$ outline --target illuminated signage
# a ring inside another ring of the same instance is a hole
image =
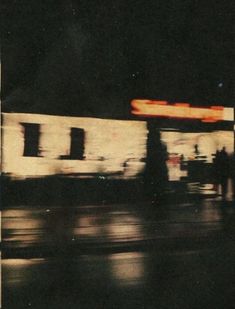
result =
[[[197,119],[206,122],[229,121],[234,121],[234,113],[233,108],[225,108],[221,106],[211,106],[210,108],[196,107],[192,107],[187,103],[178,103],[170,104],[166,101],[144,100],[136,99],[131,101],[132,110],[132,114],[137,116],[150,117],[167,117],[172,118],[193,119]]]

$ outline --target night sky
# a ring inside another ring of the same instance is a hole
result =
[[[232,19],[235,3],[231,0],[215,1],[167,0],[63,0],[4,0],[2,4],[3,13],[2,38],[2,89],[3,111],[25,112],[115,118],[128,118],[130,114],[130,100],[134,98],[143,98],[165,100],[172,102],[188,102],[194,105],[215,105],[234,106],[233,63],[233,44],[234,36]]]

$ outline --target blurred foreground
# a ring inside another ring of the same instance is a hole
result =
[[[235,208],[232,201],[224,202],[211,198],[175,203],[169,202],[163,205],[154,205],[149,202],[122,204],[97,204],[80,205],[76,207],[62,206],[45,207],[41,206],[34,207],[14,206],[6,208],[2,213],[3,249],[3,308],[10,309],[41,308],[88,308],[214,308],[232,308],[234,303],[235,287],[235,268],[234,264],[235,252]]]

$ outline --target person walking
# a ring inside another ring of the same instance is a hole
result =
[[[226,200],[227,193],[228,189],[229,168],[229,157],[227,152],[226,151],[226,147],[223,147],[221,151],[218,154],[217,152],[216,164],[218,180],[218,182],[221,186],[222,194],[222,199],[225,200]]]

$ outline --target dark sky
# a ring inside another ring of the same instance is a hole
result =
[[[121,118],[130,117],[129,103],[132,98],[144,98],[166,100],[173,102],[189,102],[195,105],[215,105],[234,106],[234,87],[232,83],[234,29],[232,25],[234,12],[234,1],[226,0],[219,1],[161,0],[63,0],[4,0],[2,5],[3,11],[2,51],[3,75],[2,87],[3,111],[34,112],[70,115]]]

